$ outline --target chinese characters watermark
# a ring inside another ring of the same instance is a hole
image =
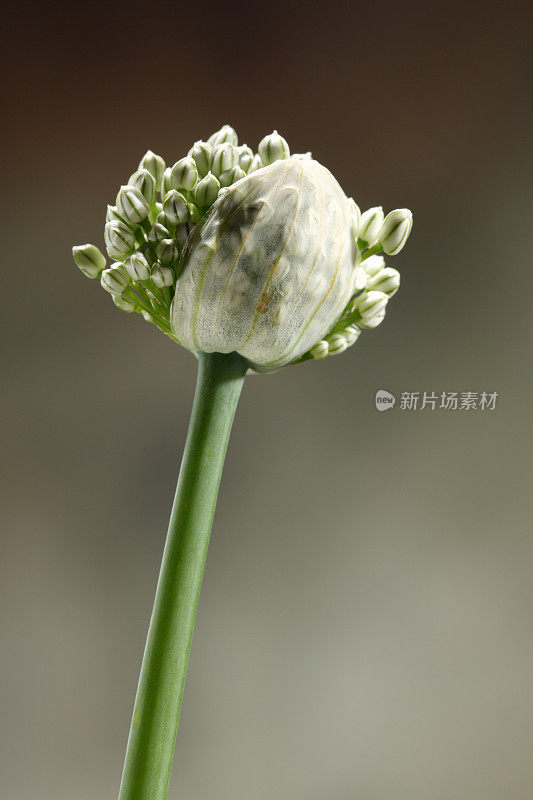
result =
[[[466,391],[462,392],[452,391],[437,392],[433,391],[406,391],[401,393],[399,404],[399,410],[414,411],[428,409],[432,411],[438,410],[453,411],[494,411],[499,396],[498,392],[480,391],[482,392]],[[383,411],[392,409],[396,402],[396,396],[385,390],[381,389],[376,392],[375,399],[376,410]]]

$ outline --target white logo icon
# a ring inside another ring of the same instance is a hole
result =
[[[396,399],[394,395],[383,389],[381,389],[376,392],[375,399],[375,406],[378,411],[386,411],[391,409],[395,406]]]

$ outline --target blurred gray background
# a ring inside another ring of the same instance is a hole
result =
[[[149,146],[172,163],[197,140],[229,121],[251,146],[276,127],[297,151],[311,149],[362,207],[413,208],[415,223],[409,246],[393,260],[404,280],[383,325],[342,356],[247,379],[231,440],[200,604],[169,797],[173,800],[529,800],[533,793],[531,458],[531,220],[527,45],[531,33],[529,3],[479,3],[283,4],[172,5],[21,3],[6,10],[3,224],[2,452],[0,797],[4,800],[103,800],[116,797],[136,684],[195,381],[195,359],[138,318],[118,312],[96,282],[88,282],[71,263],[71,244],[90,241],[102,246],[105,206]],[[498,391],[495,411],[375,411],[374,394],[380,387],[392,391]]]

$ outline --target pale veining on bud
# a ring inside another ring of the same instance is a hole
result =
[[[139,169],[145,169],[154,177],[157,192],[161,189],[163,175],[165,170],[165,161],[159,156],[149,149],[142,158],[139,164]]]
[[[389,213],[385,219],[378,236],[378,239],[384,252],[389,255],[395,255],[403,249],[412,228],[412,213],[407,209],[395,209]]]
[[[213,147],[226,143],[236,146],[238,145],[238,138],[237,134],[233,128],[227,124],[222,126],[219,130],[210,136],[207,141]]]
[[[106,264],[106,260],[104,256],[98,248],[90,243],[84,245],[76,246],[72,249],[74,261],[81,271],[88,277],[92,279],[98,278]]]
[[[380,206],[370,208],[361,214],[360,221],[359,232],[358,236],[367,246],[371,246],[377,243],[384,218],[383,208]]]
[[[191,191],[198,181],[198,171],[196,163],[192,157],[188,156],[179,160],[171,169],[169,180],[169,184],[174,188],[178,190]]]
[[[163,204],[163,211],[168,221],[173,225],[177,225],[187,221],[189,212],[186,199],[177,190],[171,190],[166,194]]]
[[[269,165],[278,160],[290,158],[290,149],[286,140],[275,130],[273,133],[264,137],[259,144],[258,149],[258,153],[264,166]]]
[[[140,223],[147,218],[150,211],[150,205],[138,189],[132,186],[126,185],[121,187],[116,199],[116,204],[118,212],[127,222],[133,225]]]
[[[130,280],[126,271],[121,263],[115,263],[101,273],[101,286],[107,291],[113,294],[120,294],[128,287]]]
[[[134,249],[136,244],[135,235],[132,230],[123,223],[115,220],[106,223],[104,231],[104,237],[108,253],[111,258],[119,259],[130,254]]]
[[[205,177],[209,171],[210,171],[213,157],[213,147],[212,145],[200,140],[195,143],[188,154],[194,160],[200,177]]]
[[[216,177],[209,171],[206,176],[199,181],[195,188],[194,193],[195,202],[201,207],[207,206],[213,203],[217,196],[220,188],[220,184]]]
[[[144,255],[140,253],[135,253],[125,261],[124,265],[129,275],[133,281],[142,282],[147,281],[150,276],[150,266]]]
[[[156,194],[156,183],[154,178],[150,172],[144,168],[136,171],[130,178],[127,184],[137,189],[145,199],[149,206],[155,202]]]

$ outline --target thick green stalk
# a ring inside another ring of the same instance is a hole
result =
[[[246,361],[236,354],[214,354],[200,354],[198,376],[193,408],[169,526],[135,702],[119,796],[119,800],[166,800],[176,735],[193,629],[218,490],[232,422],[247,368]]]

